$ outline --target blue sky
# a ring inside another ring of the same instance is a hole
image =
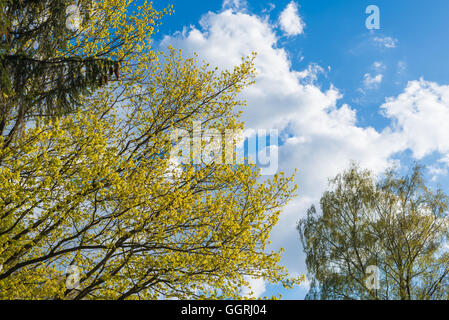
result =
[[[243,111],[247,127],[267,129],[275,128],[287,134],[288,138],[279,148],[279,170],[290,172],[295,168],[299,169],[298,182],[300,189],[298,196],[287,208],[273,234],[273,248],[285,247],[283,261],[293,275],[305,273],[304,262],[294,224],[310,205],[317,202],[326,185],[326,181],[355,161],[377,173],[393,165],[406,172],[416,160],[427,166],[426,173],[430,183],[449,191],[448,169],[449,165],[449,58],[449,0],[420,1],[416,0],[300,0],[296,1],[230,0],[159,0],[155,4],[159,9],[173,3],[175,14],[164,19],[160,32],[155,38],[157,45],[163,48],[169,44],[182,49],[189,55],[195,52],[212,64],[222,68],[232,67],[240,57],[254,51],[259,53],[256,63],[259,73],[256,86],[242,93],[249,106]],[[303,298],[308,285],[288,291],[254,280],[254,286],[259,294],[268,295],[282,293],[284,298],[295,299]],[[380,8],[380,30],[368,30],[364,24],[368,16],[364,11],[369,4]]]

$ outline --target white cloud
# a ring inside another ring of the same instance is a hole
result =
[[[428,170],[430,174],[439,175],[446,175],[448,173],[447,168],[443,168],[434,166],[430,166],[429,165]]]
[[[375,61],[373,64],[372,68],[376,71],[378,71],[378,72],[386,69],[386,67],[384,63],[379,61]]]
[[[444,157],[439,160],[439,162],[445,164],[448,168],[449,166],[449,154],[446,154]]]
[[[364,74],[363,81],[363,88],[360,88],[357,90],[363,94],[367,94],[366,93],[367,90],[378,89],[383,80],[384,77],[382,73],[386,70],[386,67],[384,63],[379,61],[376,61],[372,64],[371,69],[375,71],[375,76],[370,73],[368,73]]]
[[[420,159],[436,151],[442,154],[449,154],[449,86],[440,85],[420,79],[419,81],[413,81],[409,82],[404,92],[397,97],[389,98],[381,107],[385,116],[389,118],[394,122],[395,130],[401,133],[406,142],[407,146],[412,150],[416,158]]]
[[[298,197],[287,206],[272,234],[273,250],[284,246],[285,252],[282,261],[293,275],[306,273],[303,255],[301,251],[299,237],[295,227],[298,220],[313,203],[317,203],[330,178],[342,171],[353,161],[378,173],[395,163],[392,156],[410,148],[418,158],[433,151],[449,153],[449,88],[424,81],[411,82],[402,94],[387,101],[382,107],[385,116],[395,124],[380,131],[367,127],[358,127],[356,111],[346,104],[338,105],[342,95],[338,89],[332,86],[324,89],[315,84],[317,74],[323,70],[319,67],[311,65],[305,70],[293,70],[287,53],[279,44],[278,37],[272,26],[264,19],[251,14],[227,10],[220,13],[207,13],[201,20],[199,29],[191,27],[173,36],[166,36],[162,42],[162,47],[171,44],[189,54],[197,52],[202,59],[223,68],[230,68],[239,63],[241,58],[255,51],[259,53],[256,62],[258,77],[255,85],[241,93],[248,103],[243,115],[247,128],[280,129],[289,137],[283,145],[279,146],[279,169],[290,173],[294,168],[298,168],[297,182],[300,188]],[[369,84],[379,84],[382,80],[382,75],[368,77]]]
[[[389,48],[394,48],[397,46],[398,40],[394,38],[390,37],[374,37],[373,40],[376,44],[382,47]]]
[[[287,123],[292,115],[297,112],[297,99],[306,99],[305,96],[318,94],[320,99],[325,103],[337,93],[334,89],[324,94],[314,86],[302,86],[298,80],[298,72],[291,70],[291,64],[284,49],[276,47],[277,41],[277,36],[271,25],[256,16],[227,10],[218,14],[214,13],[207,13],[200,21],[201,29],[191,27],[173,36],[166,36],[161,43],[163,47],[171,43],[174,47],[183,48],[185,55],[191,55],[196,51],[201,58],[221,68],[231,68],[241,63],[241,57],[250,55],[254,51],[258,52],[256,64],[258,74],[257,85],[248,88],[245,92],[245,98],[251,101],[251,105],[245,109],[244,119],[249,127],[258,128],[266,128],[279,127],[278,123]]]
[[[400,74],[404,73],[406,71],[407,67],[407,63],[404,61],[399,61],[397,65],[397,73]]]
[[[320,66],[316,64],[312,63],[305,70],[298,72],[297,73],[298,78],[300,79],[302,83],[307,83],[312,84],[316,82],[319,74],[324,73],[324,69]]]
[[[376,88],[381,84],[383,79],[383,75],[381,74],[377,74],[376,76],[372,76],[370,73],[366,73],[364,76],[364,83],[365,87],[369,89]]]
[[[254,298],[256,299],[260,297],[265,293],[266,289],[265,282],[264,280],[259,278],[245,277],[245,281],[249,283],[249,287],[243,287],[241,291],[240,292],[241,296],[245,298]]]
[[[242,9],[247,7],[247,1],[245,0],[224,0],[222,4],[222,8],[225,9],[241,10]]]
[[[429,174],[433,175],[432,176],[432,181],[437,181],[439,176],[446,176],[448,173],[448,168],[446,167],[432,166],[427,167]]]
[[[305,26],[305,24],[299,15],[298,8],[298,4],[292,0],[282,12],[279,18],[279,21],[281,28],[287,35],[292,36],[298,35],[303,33]]]
[[[268,3],[268,8],[263,9],[262,12],[262,13],[266,14],[270,14],[276,7],[276,5],[272,3]]]

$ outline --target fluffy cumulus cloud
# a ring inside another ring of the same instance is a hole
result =
[[[449,151],[449,86],[440,85],[420,79],[421,80],[409,82],[403,93],[396,97],[388,98],[386,102],[381,107],[385,116],[392,119],[396,130],[402,133],[407,145],[413,151],[416,158],[420,159],[436,151],[448,157]]]
[[[287,35],[292,36],[298,35],[303,33],[305,26],[305,24],[299,15],[298,4],[292,0],[282,12],[279,18],[280,27]]]
[[[275,48],[277,37],[271,25],[256,16],[229,10],[218,13],[208,13],[200,21],[201,30],[193,27],[187,28],[173,36],[166,36],[161,43],[163,47],[171,44],[177,48],[183,48],[185,54],[190,55],[197,52],[202,59],[222,68],[231,68],[241,63],[241,58],[249,55],[256,50],[258,54],[256,61],[258,74],[257,85],[249,88],[245,93],[245,98],[252,101],[244,116],[244,120],[250,127],[268,129],[286,122],[291,115],[297,111],[295,100],[304,96],[298,91],[315,91],[316,87],[305,87],[300,85],[298,79],[298,72],[292,71],[286,50]],[[320,99],[327,100],[327,94],[323,94]],[[333,91],[328,94],[331,99]],[[281,109],[273,108],[274,105]]]
[[[307,66],[302,70],[293,70],[287,52],[279,46],[278,36],[273,26],[262,17],[232,10],[225,10],[219,13],[207,13],[200,22],[200,28],[190,27],[163,39],[162,46],[173,45],[190,54],[194,52],[213,65],[230,68],[239,63],[242,57],[254,51],[258,52],[256,63],[258,75],[256,84],[242,92],[248,103],[243,115],[247,127],[258,129],[279,128],[283,142],[279,147],[279,170],[289,172],[298,167],[297,182],[300,188],[298,197],[288,205],[272,235],[273,249],[285,247],[283,262],[292,274],[304,274],[306,271],[295,224],[311,205],[317,202],[327,185],[328,180],[346,168],[353,161],[378,173],[393,165],[393,155],[410,148],[418,158],[435,151],[449,155],[449,132],[447,125],[449,118],[449,88],[422,80],[410,83],[403,93],[396,97],[388,99],[381,108],[386,118],[392,119],[392,125],[381,131],[368,127],[358,127],[356,110],[340,102],[342,95],[336,87],[321,88],[316,82],[323,69],[315,65]],[[254,284],[261,292],[264,288],[258,279]],[[380,83],[383,78],[370,80]]]

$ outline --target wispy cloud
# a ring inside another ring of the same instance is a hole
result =
[[[247,7],[247,1],[245,0],[224,0],[222,6],[223,9],[233,9],[237,11],[243,9]]]
[[[396,48],[398,43],[398,40],[394,38],[386,36],[387,37],[374,37],[373,40],[376,44],[382,47],[389,48]]]
[[[407,67],[407,63],[404,61],[399,61],[397,65],[397,73],[400,74],[404,73],[406,71]]]
[[[375,61],[372,66],[373,69],[378,72],[382,71],[386,69],[386,67],[384,63],[379,61]]]
[[[365,88],[370,89],[376,88],[381,84],[383,79],[383,75],[382,74],[378,74],[374,76],[373,77],[370,73],[366,73],[364,76],[364,84]]]

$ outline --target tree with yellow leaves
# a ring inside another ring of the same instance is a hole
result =
[[[193,134],[193,123],[200,123],[203,130],[238,131],[244,127],[234,109],[244,103],[237,99],[238,92],[254,81],[253,57],[247,57],[231,71],[220,71],[193,59],[186,59],[172,48],[167,54],[155,54],[151,48],[151,35],[161,14],[148,3],[131,14],[128,0],[111,0],[94,3],[94,7],[105,14],[92,16],[90,24],[75,42],[70,43],[74,50],[90,53],[99,50],[122,62],[120,80],[108,84],[92,95],[82,97],[78,110],[64,117],[52,118],[39,117],[14,141],[0,150],[0,299],[92,299],[239,298],[242,287],[247,285],[250,277],[290,287],[299,283],[302,279],[289,277],[286,270],[279,264],[280,253],[267,251],[270,231],[276,223],[282,207],[293,197],[296,186],[292,185],[292,179],[280,174],[269,180],[260,180],[259,169],[247,163],[229,165],[218,159],[225,155],[217,153],[212,161],[175,162],[170,156],[177,142],[172,139],[174,132],[181,129]],[[88,33],[101,28],[101,36],[91,40]],[[204,152],[208,146],[202,142],[196,152]],[[121,41],[109,41],[114,37]]]

